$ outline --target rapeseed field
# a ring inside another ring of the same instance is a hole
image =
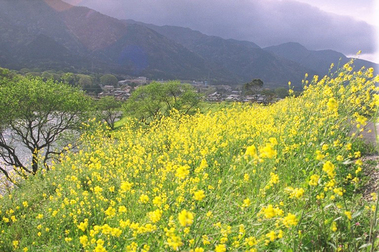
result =
[[[348,63],[333,74],[319,79],[304,80],[304,93],[298,97],[292,96],[268,106],[237,103],[208,112],[184,117],[173,111],[172,115],[146,126],[131,119],[118,131],[110,131],[94,122],[88,122],[89,133],[83,135],[80,149],[63,155],[60,162],[55,164],[49,172],[42,172],[22,183],[20,188],[0,198],[0,251],[196,251],[341,251],[370,250],[377,234],[376,216],[377,196],[374,192],[363,200],[362,194],[366,179],[362,157],[368,150],[360,136],[368,122],[376,116],[379,104],[378,87],[379,77],[373,75],[373,68],[354,71]]]

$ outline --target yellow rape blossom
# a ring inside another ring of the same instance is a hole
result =
[[[179,222],[181,225],[182,226],[188,226],[192,225],[194,217],[193,213],[190,212],[186,210],[182,210],[179,214],[178,216]]]
[[[207,245],[210,244],[209,237],[207,235],[203,235],[202,237],[202,241],[203,245]]]
[[[350,211],[345,211],[344,213],[347,217],[350,221],[352,219],[352,215]]]
[[[82,222],[78,225],[77,226],[80,230],[85,231],[88,226],[88,219],[85,219],[84,222]]]
[[[80,243],[84,246],[82,247],[86,247],[88,244],[88,237],[85,235],[81,236],[80,237],[79,239]]]
[[[245,172],[243,180],[246,182],[248,182],[250,178],[250,175],[246,173]]]
[[[126,213],[127,211],[126,207],[124,206],[119,206],[118,211],[120,213]]]
[[[246,207],[250,206],[251,202],[249,198],[243,200],[242,208],[246,208]]]
[[[297,215],[294,215],[290,213],[289,212],[287,216],[283,218],[283,223],[286,227],[295,226],[296,226],[298,222],[296,216]]]
[[[205,250],[204,249],[200,247],[196,247],[195,249],[190,250],[190,252],[204,252]]]
[[[318,184],[318,182],[320,178],[320,176],[316,174],[312,175],[310,178],[309,185],[312,186],[317,186]]]
[[[203,190],[199,190],[195,192],[194,193],[193,198],[198,201],[200,201],[204,199],[205,197],[204,191]]]
[[[187,177],[189,174],[189,167],[187,166],[180,166],[176,171],[176,172],[175,176],[179,178],[179,179],[183,179]]]
[[[146,203],[150,200],[149,199],[148,195],[144,194],[142,194],[139,199],[140,202],[142,203]]]
[[[376,193],[372,193],[370,194],[372,198],[371,199],[372,201],[376,201],[377,199],[377,194]]]
[[[154,223],[158,222],[161,218],[163,211],[159,209],[156,210],[148,213],[148,215],[149,219]]]
[[[17,240],[15,240],[12,242],[14,249],[17,249],[19,245],[19,241]]]
[[[338,104],[336,99],[334,98],[330,98],[328,101],[327,106],[330,111],[336,112],[338,109]]]
[[[329,161],[328,161],[324,163],[323,167],[323,171],[327,173],[327,174],[330,178],[334,178],[336,174],[335,170],[335,166]]]
[[[128,192],[130,189],[131,191],[131,189],[133,185],[134,184],[127,181],[125,181],[121,183],[120,187],[120,191],[126,193],[124,192]]]
[[[257,150],[255,146],[253,145],[250,146],[246,148],[245,157],[256,157],[257,155]]]
[[[283,215],[283,210],[277,207],[274,208],[273,205],[269,204],[267,207],[263,207],[259,213],[258,214],[258,215],[262,215],[263,214],[265,218],[269,219],[275,217],[275,216],[279,216]]]
[[[270,174],[270,179],[269,184],[274,185],[272,184],[277,184],[279,181],[279,176],[276,174],[272,172]]]
[[[113,217],[116,213],[116,209],[115,209],[112,207],[108,207],[108,209],[104,212],[106,216]]]
[[[262,158],[266,158],[270,159],[276,156],[277,155],[277,151],[273,148],[272,144],[267,143],[264,147],[260,148],[260,157]]]
[[[173,250],[177,251],[183,244],[183,243],[180,237],[175,234],[175,229],[173,228],[169,229],[165,229],[167,238],[167,243]]]
[[[297,199],[301,198],[304,194],[304,192],[305,192],[303,188],[297,188],[287,187],[286,189],[285,187],[285,191],[290,194],[289,198],[297,198]]]
[[[274,240],[275,242],[276,237],[276,233],[274,231],[270,231],[270,232],[266,234],[266,237],[270,239],[268,240],[273,242]]]
[[[250,236],[250,237],[245,238],[244,243],[246,245],[251,247],[256,245],[258,242],[255,237]]]
[[[215,250],[215,252],[225,252],[226,250],[226,248],[225,244],[218,244],[220,245],[216,245]]]

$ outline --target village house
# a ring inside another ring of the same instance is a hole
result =
[[[143,85],[147,84],[148,81],[146,77],[140,76],[141,77],[134,78],[130,78],[123,80],[122,80],[118,82],[119,86],[129,85],[132,84],[139,85]]]
[[[206,99],[209,101],[222,101],[222,95],[216,91],[216,92],[213,93],[208,95]]]

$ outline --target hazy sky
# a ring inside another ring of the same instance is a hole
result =
[[[214,35],[227,38],[252,41],[263,47],[289,42],[298,42],[310,49],[316,50],[325,49],[331,49],[339,51],[347,55],[353,55],[362,49],[362,57],[379,63],[379,55],[377,51],[379,40],[379,14],[379,1],[374,0],[245,0],[64,0],[74,5],[86,6],[108,15],[121,19],[133,19],[137,21],[159,25],[176,25],[198,30],[208,35]]]

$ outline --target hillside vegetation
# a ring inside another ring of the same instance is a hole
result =
[[[331,76],[304,82],[305,92],[299,97],[291,96],[272,105],[238,104],[211,112],[185,116],[175,113],[147,126],[129,119],[121,129],[114,132],[88,122],[89,133],[82,137],[82,146],[77,152],[65,154],[57,164],[47,173],[42,172],[22,183],[21,187],[0,199],[0,251],[254,251],[352,251],[364,248],[370,250],[377,234],[375,230],[377,197],[373,193],[368,201],[362,199],[361,190],[365,182],[362,158],[367,148],[359,137],[365,125],[375,114],[379,105],[376,84],[379,78],[373,76],[373,68],[352,73],[351,65],[347,64]]]

